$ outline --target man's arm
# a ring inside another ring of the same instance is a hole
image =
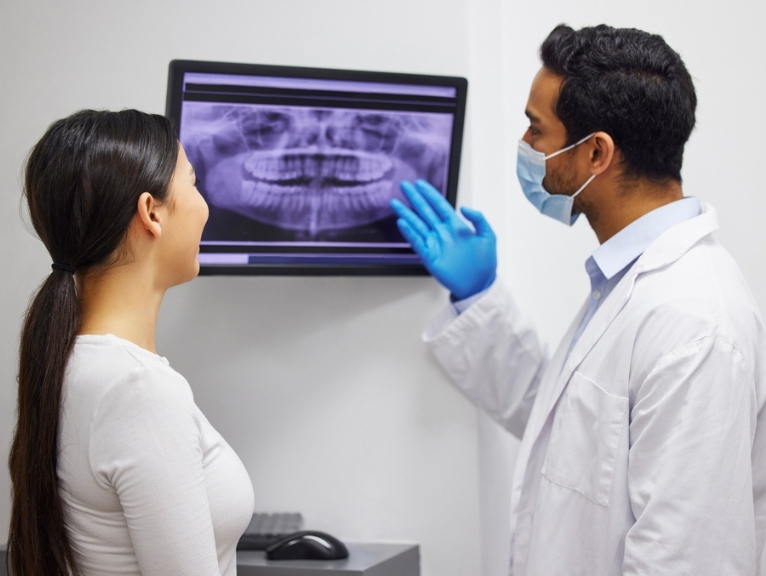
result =
[[[681,346],[663,356],[639,385],[631,411],[628,490],[635,523],[626,535],[623,571],[626,575],[676,575],[715,576],[756,574],[756,549],[751,452],[756,429],[757,411],[753,367],[746,357],[729,343],[711,335]]]
[[[456,318],[454,310],[448,310],[427,329],[424,338],[434,354],[459,388],[476,404],[487,411],[497,422],[518,437],[522,435],[548,358],[532,327],[521,318],[510,295],[501,282],[495,280],[497,263],[495,234],[481,213],[467,208],[461,210],[468,222],[461,218],[440,193],[424,180],[414,183],[402,182],[401,187],[413,209],[395,200],[390,204],[399,217],[398,224],[401,231],[430,273],[450,291],[452,300],[477,299]]]
[[[448,321],[437,319],[426,331],[424,338],[430,349],[458,387],[471,401],[484,410],[504,428],[519,438],[522,436],[548,360],[546,348],[541,344],[534,328],[519,312],[509,292],[501,280],[497,279],[481,298],[458,317]]]

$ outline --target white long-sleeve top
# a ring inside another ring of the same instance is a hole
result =
[[[242,462],[196,406],[188,382],[170,366],[166,359],[113,335],[85,335],[77,337],[64,380],[59,440],[58,473],[67,530],[83,575],[137,575],[232,576],[236,574],[236,544],[252,516],[254,500],[252,485]]]
[[[574,337],[589,307],[586,303],[552,358],[522,315],[500,280],[458,317],[444,315],[425,332],[430,348],[461,390],[509,431],[522,438],[511,493],[512,563],[509,574],[516,576],[584,575],[615,576],[754,576],[758,573],[766,535],[766,332],[754,299],[733,259],[710,235],[717,227],[714,210],[703,204],[701,215],[671,227],[650,245],[616,285],[573,345]]]

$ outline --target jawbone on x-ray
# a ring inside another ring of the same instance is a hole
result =
[[[452,118],[448,115],[423,113],[249,105],[227,105],[203,103],[187,104],[185,122],[181,129],[183,143],[202,180],[209,202],[260,222],[285,229],[305,231],[309,234],[364,225],[392,215],[389,200],[403,197],[398,187],[401,180],[427,179],[443,191],[446,185]]]

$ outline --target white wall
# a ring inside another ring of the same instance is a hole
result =
[[[5,461],[13,423],[17,334],[28,296],[47,273],[50,262],[41,245],[19,222],[19,176],[24,155],[51,121],[82,107],[163,111],[167,61],[182,58],[463,75],[469,77],[469,113],[459,199],[484,211],[499,235],[500,272],[548,341],[555,345],[588,290],[582,263],[597,243],[584,220],[571,230],[538,216],[521,195],[514,177],[516,142],[526,126],[523,111],[530,82],[539,65],[536,52],[542,39],[560,21],[577,27],[602,22],[660,32],[684,58],[696,82],[699,99],[698,126],[687,149],[684,173],[686,193],[702,196],[718,208],[722,227],[718,236],[740,262],[762,308],[766,311],[765,230],[760,221],[766,205],[757,168],[766,158],[762,32],[766,21],[766,5],[760,0],[741,0],[704,8],[690,0],[629,2],[625,0],[537,0],[532,3],[495,0],[225,0],[214,2],[168,0],[106,1],[3,0],[0,9],[0,259],[3,270],[0,292],[0,455]],[[426,278],[202,278],[168,292],[159,326],[158,348],[190,382],[202,410],[239,453],[252,476],[259,510],[303,510],[309,525],[351,540],[378,539],[420,542],[424,576],[500,576],[506,570],[508,487],[516,443],[473,409],[451,386],[419,342],[420,329],[445,301],[443,291]],[[9,519],[9,481],[4,466],[0,474],[0,541]]]

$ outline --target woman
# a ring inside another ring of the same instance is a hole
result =
[[[189,385],[155,350],[155,325],[165,290],[198,275],[197,249],[209,209],[195,186],[195,173],[166,118],[129,110],[120,112],[81,111],[52,125],[30,154],[25,173],[25,193],[34,227],[53,260],[52,270],[29,307],[21,338],[17,424],[9,461],[13,498],[8,548],[11,569],[16,576],[89,574],[236,575],[236,544],[253,512],[253,488],[241,461],[195,406]]]

